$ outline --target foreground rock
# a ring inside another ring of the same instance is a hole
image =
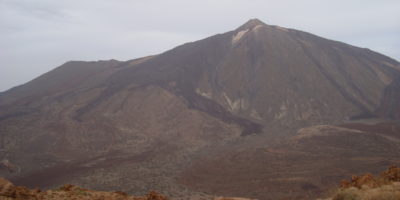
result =
[[[29,189],[25,187],[15,186],[10,182],[4,178],[0,178],[0,199],[3,200],[15,199],[20,200],[53,200],[70,199],[93,200],[112,200],[116,199],[121,200],[167,200],[166,197],[155,192],[151,192],[144,196],[140,197],[135,197],[119,191],[113,192],[95,191],[82,188],[72,185],[64,185],[58,189],[52,190],[42,191],[38,189]]]
[[[348,199],[367,200],[374,199],[379,200],[394,199],[392,200],[400,199],[400,167],[390,167],[389,169],[382,173],[379,177],[375,177],[370,174],[366,174],[362,176],[353,176],[350,181],[342,181],[341,185],[341,189],[335,195],[332,199],[335,200],[344,200]]]
[[[103,191],[96,191],[83,188],[74,185],[68,184],[61,187],[57,189],[51,190],[42,191],[39,189],[31,189],[21,186],[16,186],[12,183],[6,179],[0,177],[0,200],[9,200],[13,199],[20,200],[60,200],[64,199],[66,200],[71,199],[78,200],[169,200],[165,196],[153,191],[143,196],[139,197],[132,196],[120,191],[109,192]],[[251,199],[235,197],[190,197],[190,199],[197,200],[257,200],[255,199]]]

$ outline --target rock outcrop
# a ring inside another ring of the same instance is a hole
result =
[[[25,187],[15,186],[10,182],[4,178],[0,178],[0,199],[5,200],[13,200],[11,199],[20,200],[69,200],[73,199],[90,200],[100,200],[98,199],[107,200],[166,200],[168,199],[164,196],[155,192],[151,192],[144,196],[140,197],[135,197],[119,191],[113,192],[95,191],[82,188],[72,185],[65,185],[59,188],[60,189],[42,191],[38,189],[29,189]]]

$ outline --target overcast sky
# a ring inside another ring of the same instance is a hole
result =
[[[257,18],[268,24],[298,29],[312,33],[327,38],[341,41],[354,45],[371,49],[387,55],[400,61],[400,0],[242,0],[86,0],[0,0],[0,92],[26,82],[70,60],[106,60],[110,59],[125,60],[160,53],[183,43],[198,40],[219,33],[227,32],[236,28],[251,18]]]

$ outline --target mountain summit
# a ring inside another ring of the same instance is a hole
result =
[[[244,24],[235,30],[241,30],[250,29],[254,28],[258,26],[265,26],[266,24],[260,20],[256,18],[252,19],[251,19]]]
[[[369,118],[398,119],[400,109],[398,84],[400,79],[400,63],[388,57],[369,50],[322,38],[302,31],[267,25],[257,19],[252,19],[235,30],[179,46],[161,54],[127,61],[69,62],[27,83],[0,94],[0,124],[1,164],[3,169],[0,173],[14,182],[32,187],[50,187],[68,182],[96,189],[113,188],[126,191],[145,191],[154,189],[170,196],[201,195],[205,192],[228,196],[239,196],[265,199],[270,192],[264,184],[274,185],[277,196],[286,194],[285,187],[278,187],[283,182],[294,185],[297,191],[325,191],[330,183],[336,183],[338,177],[330,179],[320,188],[310,184],[308,178],[313,171],[305,170],[294,179],[264,177],[273,172],[273,167],[288,164],[295,166],[315,166],[312,161],[328,159],[315,151],[344,156],[349,160],[356,159],[361,160],[369,156],[380,157],[374,163],[395,162],[399,156],[397,137],[386,124],[377,126],[377,132],[384,130],[385,137],[372,133],[358,134],[365,129],[355,131],[336,126],[351,120]],[[227,181],[222,177],[230,177],[235,173],[242,186],[235,185],[236,181]],[[365,149],[364,141],[370,142],[377,138],[374,149]],[[344,172],[349,168],[332,162],[332,166]],[[206,179],[227,183],[223,186],[208,183]],[[216,172],[227,175],[208,177],[207,172]],[[278,144],[286,145],[270,151],[266,148]],[[341,139],[345,133],[349,136],[350,145]],[[317,177],[329,176],[329,167]],[[255,193],[251,193],[251,187],[260,189]],[[250,166],[245,163],[254,163],[258,165]],[[310,144],[316,146],[310,150]],[[275,142],[279,139],[285,143]],[[259,181],[251,181],[258,177]]]

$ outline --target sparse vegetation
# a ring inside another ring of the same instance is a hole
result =
[[[34,190],[19,186],[14,186],[12,183],[5,179],[0,178],[0,200],[13,200],[11,199],[20,200],[59,200],[66,199],[64,200],[72,199],[93,200],[97,200],[101,199],[106,200],[112,200],[116,199],[121,200],[166,200],[168,199],[164,196],[155,192],[150,192],[146,195],[141,197],[135,197],[119,191],[114,192],[110,192],[96,191],[86,189],[76,186],[68,184],[61,187],[57,189],[53,190],[42,191],[37,189]]]
[[[400,168],[394,166],[383,172],[379,177],[375,177],[371,174],[366,174],[362,176],[353,176],[350,181],[344,180],[341,184],[341,188],[333,198],[333,200],[400,200]]]

